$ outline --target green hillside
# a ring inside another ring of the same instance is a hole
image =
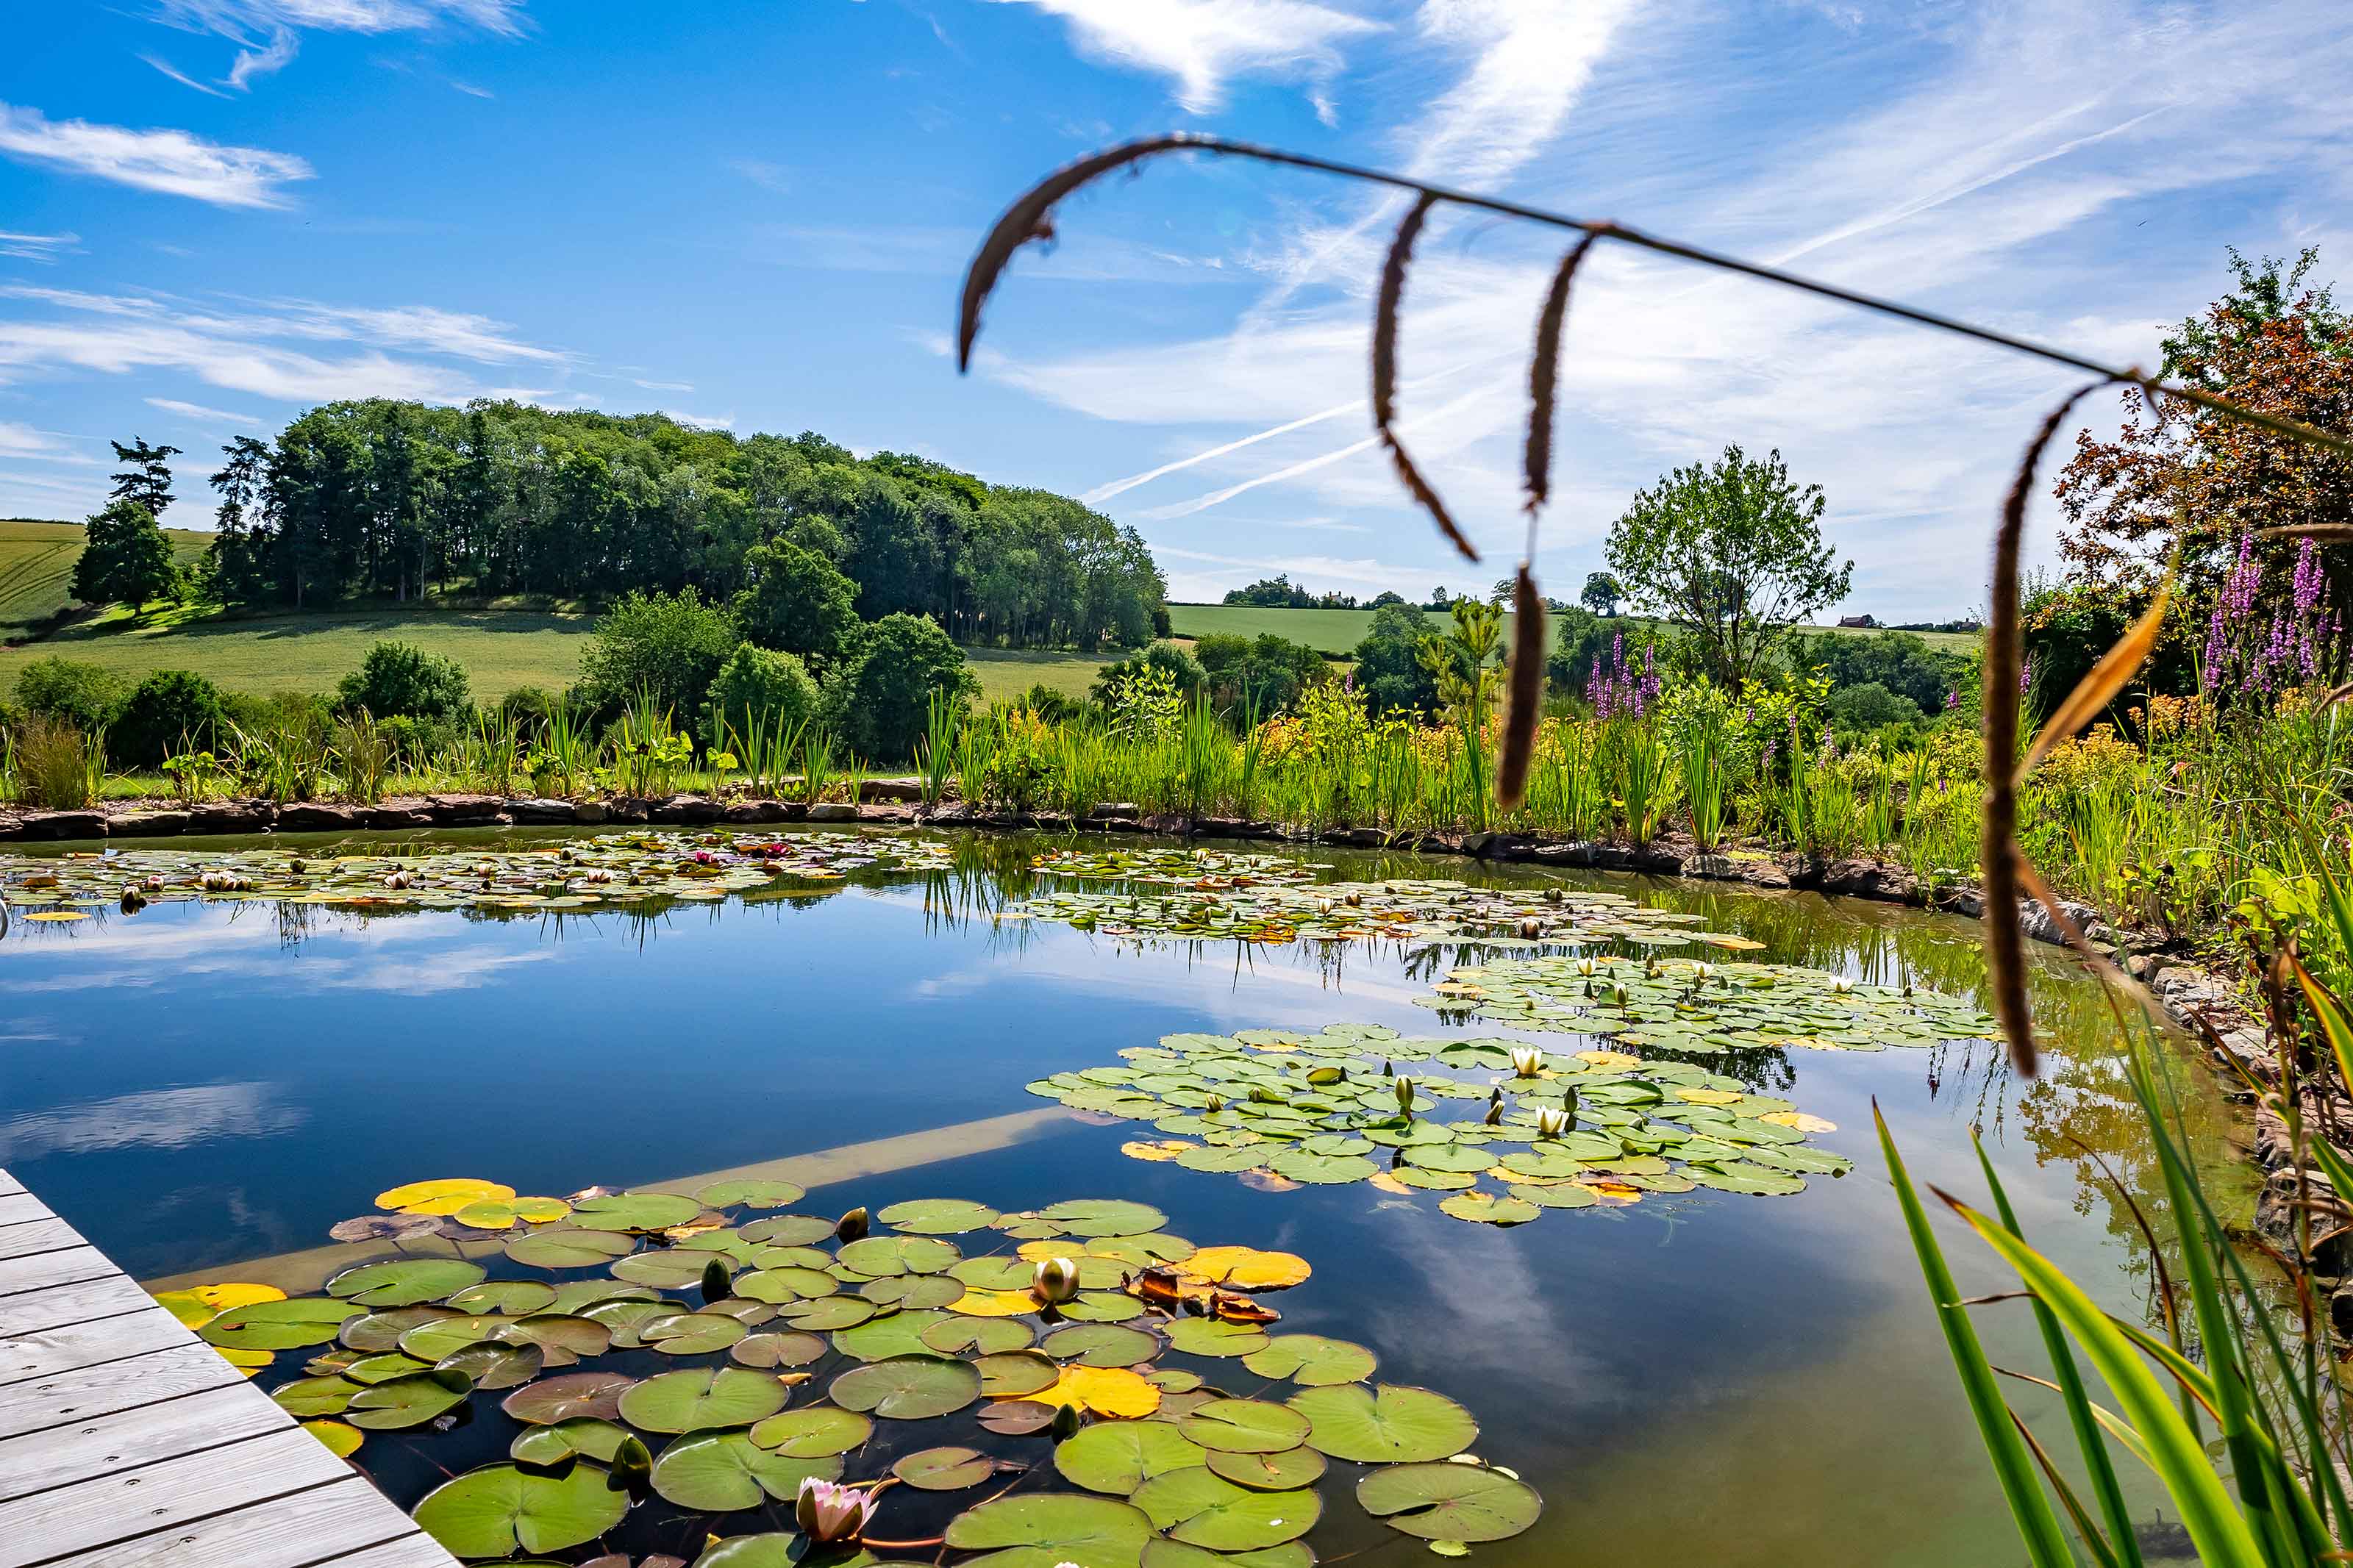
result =
[[[85,534],[81,524],[36,520],[0,520],[0,639],[14,638],[69,605],[68,587]],[[212,537],[208,532],[183,530],[164,530],[178,562],[187,565],[202,556]]]
[[[1209,635],[1233,635],[1251,637],[1271,633],[1335,656],[1350,653],[1368,629],[1373,613],[1369,610],[1290,608],[1232,605],[1170,605],[1171,627],[1176,637],[1190,638]],[[1979,640],[1975,634],[1956,633],[1915,633],[1933,647],[1965,654],[1975,653]],[[1807,627],[1808,632],[1828,630],[1848,635],[1873,636],[1869,628]]]

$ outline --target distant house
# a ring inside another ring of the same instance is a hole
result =
[[[1876,628],[1878,624],[1874,616],[1869,614],[1843,616],[1837,622],[1840,628]]]

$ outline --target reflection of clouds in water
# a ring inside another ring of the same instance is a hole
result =
[[[503,969],[554,956],[550,946],[500,952],[480,943],[448,944],[448,928],[439,921],[415,916],[313,930],[298,952],[288,951],[276,922],[249,919],[178,921],[135,927],[121,921],[76,938],[69,952],[51,946],[43,954],[51,960],[90,960],[90,967],[30,978],[11,976],[0,981],[0,994],[22,995],[152,985],[201,976],[264,981],[278,991],[362,990],[409,996],[480,987]],[[414,959],[395,950],[422,945],[436,949]]]
[[[280,1102],[275,1084],[248,1082],[189,1087],[137,1093],[15,1117],[0,1125],[0,1160],[27,1160],[56,1152],[88,1153],[134,1148],[178,1149],[221,1139],[269,1137],[292,1131],[308,1119],[304,1110]]]

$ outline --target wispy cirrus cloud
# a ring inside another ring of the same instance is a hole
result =
[[[339,31],[370,35],[426,30],[455,22],[499,36],[514,37],[524,29],[524,0],[162,0],[155,19],[184,31],[216,36],[235,45],[237,52],[220,86],[243,92],[257,79],[287,68],[299,53],[301,35],[305,30]],[[142,59],[170,78],[199,91],[223,96],[220,89],[195,79],[157,56],[142,55]],[[482,90],[455,83],[470,93]]]
[[[81,237],[76,233],[39,234],[0,231],[0,257],[41,262],[53,262],[61,256],[79,249]]]
[[[1083,53],[1173,78],[1177,103],[1193,114],[1207,114],[1222,105],[1229,81],[1245,76],[1305,81],[1319,112],[1328,123],[1336,117],[1328,87],[1345,64],[1341,43],[1384,30],[1384,24],[1307,0],[997,0],[1032,5],[1066,20]]]
[[[250,416],[207,406],[177,399],[150,396],[144,400],[150,406],[206,424],[244,426],[258,428],[263,422]]]
[[[0,102],[0,153],[17,161],[227,207],[280,208],[292,205],[285,186],[314,176],[311,165],[299,156],[260,149],[216,143],[175,129],[133,129],[75,120],[50,121],[39,110]]]

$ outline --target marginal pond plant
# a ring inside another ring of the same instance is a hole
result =
[[[1555,1053],[1509,1039],[1408,1038],[1383,1026],[1339,1024],[1316,1033],[1275,1029],[1166,1036],[1158,1046],[1123,1049],[1123,1064],[1055,1075],[1029,1084],[1029,1091],[1089,1113],[1151,1122],[1161,1137],[1124,1144],[1131,1157],[1237,1175],[1262,1185],[1369,1184],[1390,1194],[1444,1193],[1438,1207],[1457,1220],[1508,1226],[1534,1221],[1546,1210],[1622,1204],[1702,1188],[1756,1196],[1798,1194],[1809,1174],[1843,1175],[1851,1163],[1806,1142],[1809,1134],[1837,1131],[1784,1099],[1754,1093],[1739,1080],[1687,1062],[1647,1060],[1620,1050]]]
[[[467,1179],[417,1183],[380,1194],[381,1222],[511,1219],[475,1257],[390,1254],[342,1269],[313,1297],[233,1282],[171,1294],[164,1300],[323,1441],[364,1469],[377,1447],[399,1444],[425,1458],[459,1425],[497,1423],[506,1458],[450,1475],[415,1503],[417,1521],[459,1558],[548,1563],[657,1549],[702,1568],[812,1568],[898,1560],[1012,1568],[1313,1568],[1307,1538],[1351,1490],[1362,1514],[1449,1556],[1519,1533],[1537,1520],[1542,1500],[1516,1473],[1472,1455],[1479,1422],[1443,1394],[1377,1381],[1379,1355],[1354,1342],[1282,1331],[1268,1297],[1312,1278],[1305,1258],[1240,1246],[1196,1247],[1143,1203],[1084,1198],[1009,1214],[965,1199],[923,1199],[828,1217],[784,1211],[806,1194],[790,1182],[726,1179],[691,1193],[590,1190],[565,1199],[518,1198],[503,1184]]]

